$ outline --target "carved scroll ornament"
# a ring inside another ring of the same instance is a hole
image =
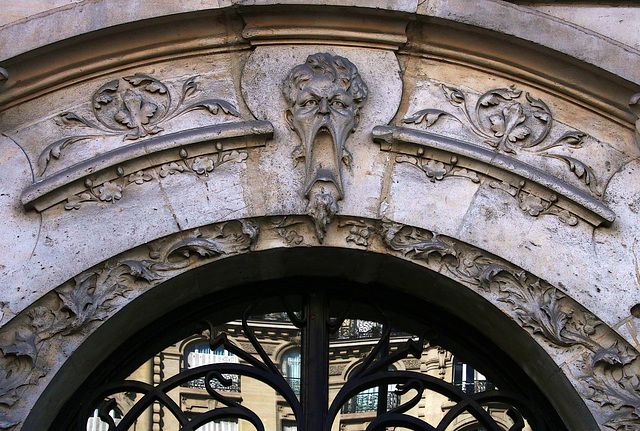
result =
[[[77,135],[63,138],[48,145],[39,156],[37,163],[39,176],[44,175],[52,160],[61,158],[65,149],[79,142],[103,136],[123,136],[123,140],[135,140],[162,132],[160,124],[171,120],[190,111],[203,110],[213,115],[223,114],[233,117],[240,117],[240,113],[231,103],[219,99],[191,100],[200,90],[195,76],[184,80],[177,102],[173,100],[171,89],[163,82],[151,76],[142,73],[113,80],[101,86],[91,97],[93,118],[87,119],[72,112],[64,112],[58,115],[57,122],[63,126],[79,126],[93,131],[89,134]]]
[[[523,92],[515,87],[492,89],[479,97],[472,114],[467,104],[467,97],[460,89],[443,84],[440,84],[446,99],[463,114],[463,120],[453,114],[437,109],[424,109],[404,118],[402,123],[411,124],[423,124],[428,128],[434,126],[441,117],[449,117],[468,127],[471,132],[483,139],[483,143],[490,146],[499,152],[514,154],[525,151],[544,157],[563,161],[571,172],[580,180],[597,196],[602,196],[595,173],[587,164],[573,157],[548,151],[559,146],[575,150],[583,147],[586,134],[578,130],[569,131],[551,142],[548,138],[552,128],[553,120],[550,108],[541,100],[526,92],[523,98]]]
[[[200,110],[212,115],[224,115],[230,118],[240,117],[240,113],[231,103],[220,99],[197,99],[199,85],[195,77],[187,78],[179,91],[148,75],[137,74],[110,81],[100,87],[91,98],[92,118],[88,119],[72,112],[64,112],[58,115],[56,120],[59,125],[92,130],[91,134],[79,134],[62,138],[48,145],[38,157],[38,179],[23,191],[22,202],[25,207],[43,211],[63,201],[65,210],[78,210],[87,202],[115,203],[125,196],[125,190],[134,185],[139,185],[178,173],[207,177],[220,166],[232,162],[242,163],[249,155],[240,149],[262,146],[273,136],[273,126],[267,121],[230,121],[163,134],[161,125],[188,112]],[[121,136],[123,141],[135,142],[105,151],[48,175],[43,176],[53,161],[62,159],[66,150],[72,146],[110,136]]]
[[[415,128],[378,126],[374,131],[374,139],[381,143],[386,142],[382,149],[401,153],[394,159],[398,163],[408,163],[423,171],[426,177],[433,182],[455,177],[464,178],[477,183],[487,183],[491,188],[505,192],[513,197],[522,211],[531,216],[554,215],[561,221],[572,226],[577,224],[579,217],[596,226],[612,223],[616,215],[601,202],[603,190],[593,169],[572,154],[585,146],[586,133],[572,129],[559,136],[554,132],[551,109],[541,100],[512,86],[490,90],[479,96],[474,108],[469,109],[469,96],[456,87],[440,84],[445,98],[456,110],[458,114],[432,108],[423,109],[406,116],[401,123],[433,129],[445,118],[454,120],[482,139],[482,143],[468,143],[433,132],[422,132]],[[591,193],[585,192],[567,183],[562,179],[520,161],[513,157],[522,153],[563,162],[566,167]],[[400,143],[413,143],[420,146],[412,150]]]

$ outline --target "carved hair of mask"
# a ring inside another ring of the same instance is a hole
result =
[[[318,181],[331,183],[336,187],[340,200],[343,195],[340,164],[344,162],[348,169],[351,163],[351,156],[344,146],[348,137],[357,127],[359,120],[359,112],[367,98],[368,90],[355,65],[345,58],[325,53],[318,53],[309,56],[304,63],[293,68],[285,80],[283,91],[288,107],[286,114],[287,122],[300,138],[301,144],[294,153],[296,160],[305,160],[306,174],[304,193],[307,198],[313,185]]]

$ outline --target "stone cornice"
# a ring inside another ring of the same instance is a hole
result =
[[[582,218],[595,226],[612,223],[615,219],[615,213],[599,200],[551,175],[509,156],[501,154],[455,139],[423,131],[393,126],[378,126],[373,129],[374,140],[379,143],[382,150],[434,159],[445,163],[454,165],[474,171],[504,182],[513,183],[522,189],[535,195],[552,196],[548,200],[551,205],[556,205]]]
[[[36,182],[25,190],[22,197],[23,206],[41,211],[63,201],[87,188],[87,178],[91,178],[91,188],[104,183],[154,167],[191,157],[207,154],[216,154],[224,151],[261,146],[273,135],[273,126],[267,121],[249,121],[245,122],[222,124],[187,130],[151,138],[110,151],[61,170]]]
[[[480,6],[454,0],[434,2],[418,7],[417,1],[376,2],[357,5],[345,0],[312,4],[330,16],[323,20],[310,21],[305,25],[281,18],[283,14],[296,12],[302,18],[311,11],[310,5],[279,1],[238,1],[220,2],[218,9],[194,4],[174,5],[145,3],[145,8],[127,8],[123,0],[121,10],[130,12],[113,16],[101,13],[107,6],[101,1],[92,2],[81,9],[73,6],[56,9],[0,28],[0,65],[8,71],[8,79],[0,91],[0,106],[6,108],[70,84],[130,67],[210,52],[246,49],[248,44],[317,43],[399,49],[407,38],[406,53],[457,61],[527,81],[610,116],[613,120],[631,127],[634,119],[626,104],[630,96],[640,91],[640,82],[637,73],[640,62],[640,51],[578,26],[526,7],[497,1],[486,1]],[[410,20],[426,26],[425,34],[401,31]],[[101,16],[100,20],[81,19],[77,14]],[[333,23],[329,29],[319,21]]]

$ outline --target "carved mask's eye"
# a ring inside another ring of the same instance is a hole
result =
[[[318,101],[315,99],[311,99],[304,101],[302,104],[303,107],[311,107],[316,106],[318,105]]]
[[[343,109],[347,108],[347,105],[341,101],[339,100],[332,100],[331,103],[331,107],[337,109]]]

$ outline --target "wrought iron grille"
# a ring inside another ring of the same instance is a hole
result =
[[[211,351],[221,347],[237,357],[237,362],[210,363],[186,369],[155,384],[132,380],[112,382],[96,389],[92,400],[84,402],[77,423],[77,431],[87,431],[88,422],[96,408],[106,426],[105,431],[130,431],[144,413],[156,405],[161,406],[166,421],[170,415],[176,424],[175,431],[197,431],[222,420],[248,421],[258,431],[267,431],[263,419],[243,398],[240,383],[243,378],[258,381],[280,396],[285,415],[279,428],[295,420],[297,431],[330,431],[336,421],[341,421],[341,414],[365,412],[375,412],[375,416],[362,425],[366,431],[377,431],[392,427],[408,428],[417,431],[443,431],[462,417],[472,417],[479,429],[490,431],[505,431],[491,415],[489,407],[502,409],[502,416],[510,418],[509,431],[517,431],[528,425],[535,431],[551,431],[545,416],[523,395],[495,389],[484,380],[460,387],[415,369],[393,369],[394,365],[403,361],[416,361],[422,356],[426,343],[423,335],[407,332],[405,338],[391,342],[392,323],[383,309],[369,304],[365,312],[377,314],[379,321],[364,325],[358,323],[358,317],[348,319],[353,301],[343,301],[339,310],[330,309],[328,296],[321,290],[298,296],[296,309],[285,298],[276,299],[291,325],[284,329],[281,325],[265,324],[263,329],[255,324],[257,316],[271,316],[266,322],[285,319],[281,311],[266,314],[253,312],[259,300],[246,307],[241,323],[235,323],[234,334],[241,333],[244,341],[238,344],[230,334],[208,322],[209,343]],[[301,377],[284,377],[282,367],[261,343],[268,332],[294,328],[301,334]],[[343,384],[329,395],[330,377],[329,363],[330,351],[335,355],[346,354],[331,350],[336,333],[338,338],[349,335],[355,340],[365,338],[366,349],[359,350],[364,357],[349,374]],[[203,389],[214,402],[203,412],[186,411],[171,393],[184,385]],[[450,406],[434,424],[410,413],[429,391],[450,402]],[[123,410],[123,418],[116,424],[108,413],[116,407],[118,396],[122,393],[134,393],[132,405]],[[241,396],[231,396],[228,392],[239,392]],[[262,397],[268,397],[268,392],[263,391]]]

